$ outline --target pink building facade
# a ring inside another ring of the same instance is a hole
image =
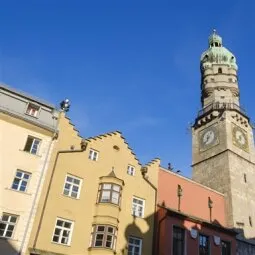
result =
[[[156,250],[156,254],[163,255],[214,255],[232,255],[236,254],[236,232],[226,227],[225,210],[225,199],[224,195],[211,189],[182,176],[162,168],[159,170],[158,193],[157,235]]]

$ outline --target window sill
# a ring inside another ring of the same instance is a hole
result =
[[[134,215],[136,214],[131,214],[133,217],[143,219],[144,217],[144,215],[140,216]]]
[[[52,244],[61,245],[62,246],[71,247],[71,245],[69,244],[64,244],[51,241]]]
[[[15,242],[19,240],[17,239],[6,237],[1,237],[0,235],[0,239],[3,240],[4,240],[8,241],[6,240],[11,241],[15,241]]]
[[[16,192],[22,194],[30,196],[32,195],[32,193],[28,193],[25,191],[21,191],[6,187],[5,189],[8,190]]]
[[[34,116],[27,113],[23,113],[26,115],[35,119],[39,119],[38,116]]]
[[[65,197],[68,198],[75,200],[80,200],[80,197],[74,198],[76,197],[67,196],[69,195],[61,194]]]
[[[112,252],[112,254],[116,254],[116,250],[112,249],[113,248],[101,247],[89,247],[88,249],[89,251],[94,250],[106,250],[110,252]]]
[[[25,153],[29,154],[36,157],[42,157],[42,156],[37,154],[33,154],[29,152],[25,151],[21,149],[18,151],[21,151]]]
[[[119,205],[109,202],[99,202],[95,204],[98,205],[107,205],[118,208],[120,212],[121,210],[121,209]]]

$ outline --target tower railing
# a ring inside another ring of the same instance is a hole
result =
[[[215,102],[205,107],[198,112],[198,117],[199,117],[211,111],[216,110],[234,110],[238,111],[242,114],[246,116],[246,113],[244,109],[243,109],[238,105],[234,103],[225,103]]]

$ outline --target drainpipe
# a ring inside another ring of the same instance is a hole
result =
[[[30,221],[31,218],[35,208],[36,203],[39,193],[40,188],[42,184],[42,179],[44,175],[45,170],[47,166],[47,163],[49,158],[51,147],[52,149],[53,142],[57,137],[57,133],[55,132],[50,142],[50,144],[48,147],[48,148],[44,162],[39,179],[39,180],[34,197],[31,208],[29,214],[28,221],[25,228],[24,235],[22,239],[21,245],[18,253],[16,254],[21,255],[22,253],[22,251],[24,247],[26,239],[28,233],[27,233],[31,222]]]
[[[46,192],[46,196],[44,201],[42,211],[39,222],[38,227],[36,232],[35,237],[33,244],[33,250],[35,250],[38,239],[39,234],[42,224],[43,219],[45,212],[46,206],[49,196],[50,190],[52,183],[57,164],[58,158],[60,154],[69,153],[78,153],[86,151],[87,143],[85,140],[82,140],[81,143],[81,149],[77,150],[66,150],[58,151],[55,159],[53,169],[50,178],[49,184]]]
[[[154,189],[155,193],[155,199],[154,204],[155,202],[154,215],[154,225],[153,234],[152,251],[153,253],[151,254],[155,255],[156,253],[155,249],[156,239],[155,241],[156,237],[156,229],[157,223],[156,225],[157,218],[156,213],[157,215],[157,190],[156,186],[151,183],[148,179],[148,177],[146,177],[146,173],[148,172],[148,168],[146,167],[142,167],[141,170],[142,175],[144,180]]]
[[[161,209],[163,208],[165,211],[165,215],[160,219],[158,223],[157,234],[157,244],[156,242],[157,247],[157,251],[158,253],[160,249],[159,246],[160,248],[159,238],[158,238],[160,234],[161,230],[161,225],[167,217],[167,209],[164,207],[161,207]]]

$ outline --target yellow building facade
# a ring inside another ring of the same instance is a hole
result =
[[[73,128],[68,119],[62,114],[59,120],[59,136],[52,155],[38,208],[36,217],[27,251],[29,255],[39,254],[44,255],[49,254],[53,255],[63,254],[82,255],[111,254],[148,255],[153,254],[153,245],[155,206],[157,191],[159,160],[155,159],[143,168],[119,131],[104,134],[83,140]]]

